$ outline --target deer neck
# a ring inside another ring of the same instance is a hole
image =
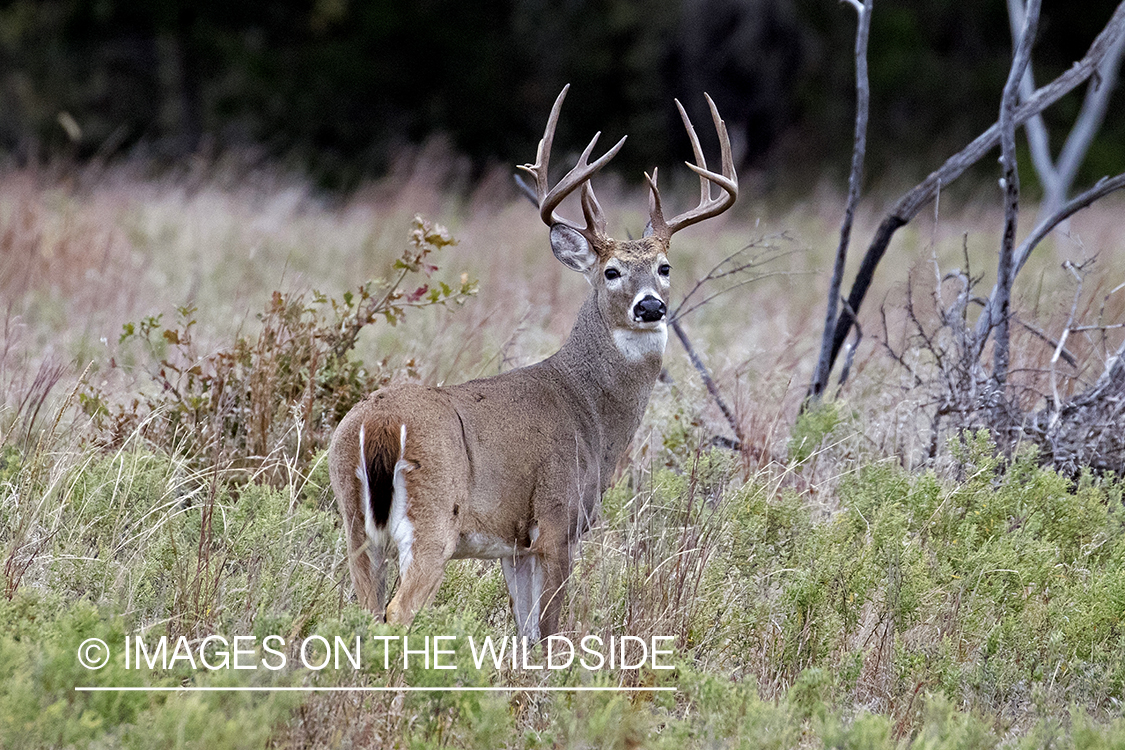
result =
[[[640,346],[625,332],[612,330],[599,310],[596,292],[592,292],[583,305],[569,337],[560,350],[546,361],[556,369],[583,421],[589,425],[592,447],[599,446],[603,461],[602,473],[610,473],[638,427],[662,364],[663,345],[667,334],[648,333],[648,337],[656,337]]]

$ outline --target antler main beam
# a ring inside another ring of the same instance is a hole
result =
[[[595,134],[575,165],[553,188],[549,188],[548,175],[549,161],[554,135],[562,105],[570,86],[566,84],[553,105],[543,137],[539,143],[536,162],[518,167],[533,176],[542,220],[549,226],[563,224],[583,234],[589,241],[605,234],[606,221],[588,180],[616,155],[627,138],[623,136],[612,148],[592,163],[588,161],[600,136],[600,131]],[[581,199],[586,226],[584,227],[558,216],[554,211],[562,201],[580,185],[582,189]]]
[[[681,214],[668,221],[664,221],[657,183],[657,174],[655,169],[651,177],[646,174],[650,188],[650,215],[653,232],[666,238],[683,228],[720,214],[734,204],[738,194],[738,185],[727,128],[710,96],[705,94],[719,139],[721,152],[721,174],[708,169],[698,136],[680,100],[675,101],[691,143],[696,163],[685,162],[688,167],[700,176],[701,190],[700,201],[696,208]],[[712,183],[721,189],[721,194],[712,197]]]

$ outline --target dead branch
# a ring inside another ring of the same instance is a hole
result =
[[[1010,312],[1011,288],[1014,280],[1013,259],[1018,218],[1020,190],[1016,155],[1014,114],[1020,81],[1028,65],[1038,23],[1040,0],[1029,0],[1020,37],[1013,54],[1013,61],[1003,92],[999,117],[1003,175],[1002,183],[1005,193],[1005,217],[997,271],[997,303],[994,311],[990,304],[988,311],[997,328],[993,375],[1000,389],[1006,386],[1010,352]]]
[[[695,354],[695,348],[688,339],[683,327],[679,324],[679,320],[671,318],[672,328],[683,347],[695,370],[699,372],[704,385],[727,421],[739,444],[730,447],[736,450],[740,450],[742,445],[746,445],[746,441],[742,435],[742,428],[738,425],[738,421],[720,392],[699,354]]]
[[[891,358],[908,372],[914,380],[914,387],[920,387],[924,385],[924,381],[910,364],[905,359],[904,354],[900,354],[894,350],[890,343],[889,328],[886,317],[885,308],[885,304],[880,306],[880,314],[882,323],[883,335],[881,342]]]
[[[741,428],[732,411],[726,403],[704,364],[694,349],[677,319],[673,317],[669,320],[671,326],[693,365],[700,374],[708,391],[728,422],[738,441],[737,449],[746,444]]]
[[[1105,176],[1091,188],[1068,202],[1052,215],[1041,221],[1015,252],[1013,274],[1018,275],[1034,249],[1056,226],[1074,214],[1114,191],[1125,188],[1125,172],[1110,178]],[[987,340],[991,321],[998,318],[998,287],[994,287],[987,307],[978,320],[976,331],[982,349]]]
[[[858,202],[866,147],[866,135],[870,95],[867,66],[867,50],[871,17],[873,8],[873,0],[866,0],[862,5],[856,0],[852,3],[858,16],[855,44],[856,92],[856,113],[852,161],[849,177],[848,197],[827,298],[827,306],[820,353],[808,395],[811,400],[819,400],[827,385],[833,360],[829,356],[836,318],[845,265],[855,211]],[[840,379],[841,384],[845,381],[849,367],[845,366]],[[859,334],[848,357],[854,356],[854,351],[861,338]],[[854,318],[853,309],[849,314],[849,318]]]
[[[781,276],[800,275],[799,273],[787,271],[774,272],[757,275],[747,279],[743,279],[731,285],[711,294],[690,306],[685,309],[680,309],[684,306],[681,304],[670,318],[679,320],[685,317],[690,313],[702,307],[716,298],[727,293],[738,289],[751,283],[776,276]]]
[[[1075,276],[1077,283],[1066,325],[1056,347],[1050,362],[1050,382],[1055,411],[1053,416],[1057,419],[1062,409],[1062,403],[1059,394],[1057,380],[1057,363],[1060,357],[1067,338],[1074,327],[1075,318],[1082,290],[1084,278],[1080,272],[1081,268],[1076,266],[1068,260],[1063,265]]]
[[[539,200],[534,187],[530,185],[524,177],[518,173],[514,173],[512,176],[519,192],[526,197],[538,208]]]
[[[1056,192],[1060,175],[1050,153],[1049,136],[1041,113],[1033,115],[1024,125],[1033,166],[1046,193]],[[1007,0],[1009,22],[1013,47],[1018,45],[1024,22],[1024,0]],[[1024,101],[1034,94],[1035,86],[1032,65],[1028,65],[1020,81],[1020,95]]]
[[[720,296],[753,282],[780,275],[791,275],[792,271],[784,271],[756,274],[710,294],[698,301],[688,304],[696,294],[709,285],[726,278],[747,273],[758,267],[786,257],[796,251],[784,251],[768,243],[769,240],[778,239],[792,240],[785,232],[777,235],[759,238],[715,264],[703,277],[699,278],[668,317],[672,319],[681,319]],[[763,248],[761,252],[749,258],[742,257],[751,248]]]
[[[1125,47],[1124,35],[1103,59],[1087,87],[1081,109],[1072,126],[1057,160],[1052,159],[1049,144],[1049,136],[1041,115],[1032,116],[1025,124],[1032,161],[1044,190],[1044,195],[1038,218],[1042,220],[1057,211],[1065,201],[1078,171],[1103,121],[1115,84]],[[1024,20],[1024,0],[1007,0],[1013,45],[1017,43]],[[1035,91],[1034,78],[1030,64],[1020,81],[1020,94],[1026,101]]]
[[[1060,341],[1052,338],[1040,329],[1023,320],[1018,316],[1012,313],[1011,320],[1019,325],[1033,336],[1054,349],[1060,347]],[[1065,348],[1060,348],[1059,357],[1073,368],[1078,368],[1078,363],[1074,354]],[[1071,332],[1075,332],[1087,330],[1105,328],[1101,326],[1081,326],[1070,328]],[[974,301],[983,306],[987,304],[986,300],[975,297]]]
[[[1093,386],[1058,407],[1051,399],[1043,409],[1031,416],[1025,428],[1026,434],[1040,446],[1040,462],[1051,464],[1063,474],[1076,479],[1086,466],[1098,472],[1113,471],[1119,476],[1125,473],[1125,432],[1120,428],[1125,420],[1125,340],[1106,364],[1106,369]]]
[[[920,183],[900,198],[879,226],[869,246],[847,298],[852,312],[845,308],[837,318],[829,358],[829,370],[835,362],[840,350],[850,331],[854,314],[858,312],[873,280],[875,271],[896,231],[913,219],[921,208],[933,199],[939,188],[955,180],[1000,142],[999,124],[994,124]],[[1106,56],[1125,34],[1125,0],[1117,7],[1108,23],[1091,45],[1085,56],[1062,75],[1038,90],[1014,111],[1012,119],[1014,125],[1019,126],[1091,77]]]
[[[842,387],[847,381],[854,360],[855,354],[858,349],[863,337],[863,333],[862,328],[857,321],[855,325],[855,333],[852,343],[847,352],[843,366],[841,370],[837,385],[838,389]],[[843,304],[847,304],[846,300],[842,300]]]

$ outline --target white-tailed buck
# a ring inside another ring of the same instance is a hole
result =
[[[352,578],[360,604],[378,615],[384,609],[384,571],[388,540],[398,549],[400,587],[386,609],[387,622],[408,624],[436,592],[450,558],[500,558],[519,632],[534,641],[557,631],[564,589],[577,543],[589,525],[619,459],[635,433],[660,370],[667,338],[666,303],[669,286],[669,242],[674,232],[727,210],[737,198],[737,182],[726,128],[709,96],[708,101],[721,146],[721,174],[708,170],[697,135],[681,105],[676,103],[691,141],[697,163],[687,165],[701,177],[701,198],[697,208],[665,220],[654,170],[649,180],[651,221],[642,239],[622,241],[607,236],[605,218],[589,181],[619,150],[625,138],[592,164],[588,161],[599,135],[595,135],[575,165],[552,189],[548,182],[548,161],[566,86],[554,104],[534,164],[521,167],[533,176],[542,220],[549,226],[552,252],[564,265],[583,274],[592,287],[566,343],[556,354],[539,363],[491,377],[446,387],[405,384],[379,390],[354,407],[337,427],[330,450],[331,481],[344,521]],[[555,214],[562,199],[580,187],[585,227]]]

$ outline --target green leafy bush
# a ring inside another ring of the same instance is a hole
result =
[[[476,292],[476,283],[463,274],[454,285],[431,277],[439,270],[434,255],[456,242],[444,228],[415,216],[408,245],[387,279],[372,280],[336,298],[315,291],[311,294],[274,292],[264,312],[258,316],[259,328],[257,335],[239,335],[232,345],[210,352],[202,351],[194,336],[194,308],[179,307],[175,324],[166,325],[158,314],[125,325],[119,344],[131,347],[151,388],[123,399],[89,382],[80,396],[80,403],[100,428],[102,444],[116,447],[137,431],[148,441],[180,455],[257,468],[272,456],[275,468],[281,454],[292,465],[304,466],[317,451],[326,447],[332,428],[356,402],[385,382],[378,367],[370,368],[350,356],[363,329],[380,320],[395,326],[411,308],[462,303]],[[114,359],[109,368],[120,367]]]

